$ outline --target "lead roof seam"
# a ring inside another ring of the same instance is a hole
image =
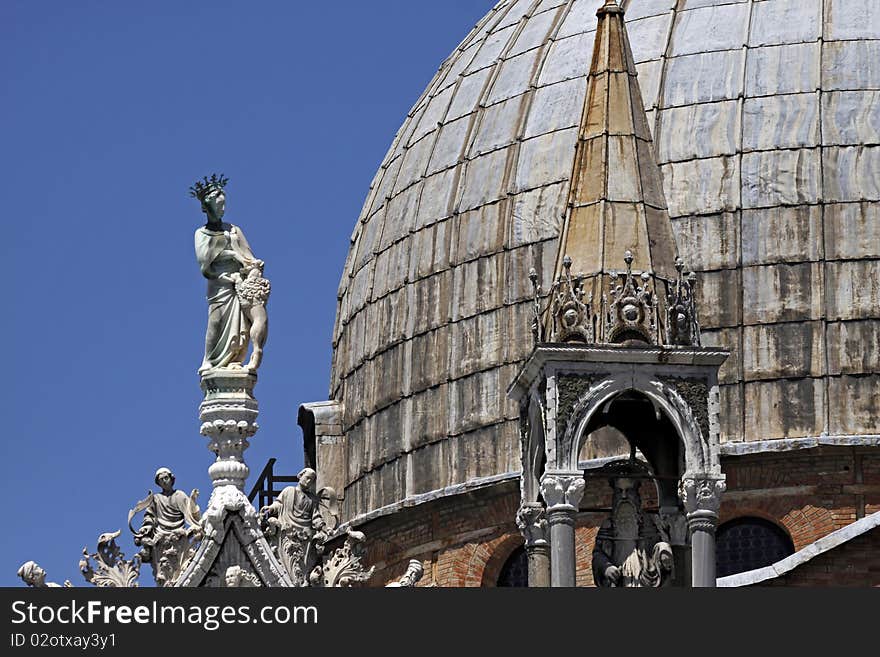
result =
[[[623,44],[623,56],[627,61],[623,64],[626,71],[626,86],[627,90],[626,99],[630,121],[633,127],[633,137],[632,144],[636,167],[636,172],[638,191],[638,197],[642,200],[637,204],[645,229],[645,236],[648,255],[647,270],[657,273],[654,263],[654,252],[651,246],[651,236],[648,230],[647,206],[643,175],[642,162],[638,146],[637,112],[645,113],[642,95],[637,73],[633,74],[629,72],[630,65],[635,70],[635,66],[627,30],[625,24],[624,15],[620,18],[623,28],[620,34]],[[670,229],[673,233],[673,240],[675,251],[675,256],[678,256],[678,249],[669,215],[666,212],[666,220],[670,222]],[[662,184],[658,163],[654,161],[645,163],[649,168],[653,165],[657,170],[657,175]],[[637,91],[637,97],[633,98],[633,91]],[[661,188],[660,193],[666,196]],[[647,124],[647,116],[644,123]],[[634,104],[640,105],[635,108]]]
[[[586,86],[580,117],[578,121],[574,155],[569,175],[567,199],[561,220],[559,243],[553,276],[556,277],[556,272],[561,271],[562,260],[565,256],[564,252],[569,230],[569,226],[572,209],[572,198],[578,194],[579,179],[576,175],[582,155],[579,147],[581,143],[583,134],[583,123],[590,101],[590,90],[595,82],[595,77],[591,74],[592,60],[596,53],[596,49],[600,43],[599,32],[599,25],[596,26],[593,47],[584,82]],[[569,3],[568,8],[567,18],[574,3]],[[604,231],[604,227],[600,221],[600,231]]]
[[[505,187],[506,195],[503,200],[514,198],[518,195],[527,193],[527,190],[519,190],[515,193],[511,193],[511,181],[515,181],[518,174],[522,143],[527,140],[523,137],[531,115],[532,108],[536,95],[539,81],[556,36],[570,13],[572,3],[564,3],[555,8],[556,14],[541,45],[541,52],[536,56],[529,87],[523,95],[528,94],[521,108],[521,114],[520,125],[516,132],[516,137],[513,147],[513,161]],[[512,225],[514,221],[514,203],[509,203],[508,207],[504,208],[505,213],[504,222],[504,234],[502,244],[502,251],[508,250],[507,245],[511,239]],[[558,129],[545,132],[532,137],[536,138],[562,131]],[[539,188],[551,186],[546,184]]]
[[[600,234],[598,247],[601,251],[599,267],[601,272],[606,272],[606,248],[607,224],[609,220],[610,209],[608,203],[608,168],[610,141],[608,134],[610,125],[611,65],[611,20],[607,15],[597,28],[594,50],[594,58],[597,51],[597,45],[603,45],[603,51],[599,51],[599,56],[603,58],[599,65],[602,67],[605,87],[603,133],[601,137],[603,143],[602,202],[600,206]],[[585,107],[580,123],[582,129],[590,108]],[[591,83],[595,82],[599,77],[592,74],[592,60],[590,66],[590,76]],[[562,253],[564,246],[561,242],[559,251],[563,258],[566,254]],[[583,161],[578,161],[579,170],[583,172]],[[599,31],[604,31],[604,38],[600,39]],[[559,269],[553,275],[561,274],[563,270]],[[580,156],[586,159],[586,150]],[[579,175],[578,181],[579,185],[581,180]],[[587,94],[591,93],[588,88]],[[578,146],[581,142],[579,137]]]
[[[745,38],[745,42],[742,47],[739,93],[737,97],[737,110],[739,126],[737,145],[740,152],[736,155],[740,162],[737,172],[737,191],[739,200],[736,211],[738,225],[737,270],[742,272],[743,266],[743,206],[742,191],[743,179],[742,152],[744,141],[744,109],[746,93],[746,84],[751,35],[754,17],[754,0],[749,0],[747,27]],[[737,385],[740,390],[740,397],[742,401],[739,411],[740,435],[735,442],[742,442],[746,440],[745,434],[747,425],[745,366],[745,330],[746,322],[745,313],[741,310],[738,325],[736,329],[739,345],[739,352],[736,356],[737,360],[736,368],[739,373]],[[742,273],[740,273],[739,297],[738,301],[741,309],[745,309],[745,296]]]
[[[826,238],[825,211],[826,199],[824,161],[824,151],[820,151],[819,162],[819,189],[821,238],[819,246],[819,253],[823,266],[822,283],[824,287],[823,292],[823,317],[822,326],[823,362],[825,378],[823,380],[824,407],[823,432],[827,433],[830,429],[831,424],[830,397],[830,385],[829,381],[830,369],[828,331],[829,310],[827,277],[828,267],[825,250]],[[817,77],[818,87],[816,91],[818,106],[818,140],[820,145],[824,145],[825,141],[824,130],[824,114],[823,91],[821,81],[821,73],[824,65],[826,15],[829,8],[825,0],[820,0],[820,7],[819,54],[818,63],[819,73]]]

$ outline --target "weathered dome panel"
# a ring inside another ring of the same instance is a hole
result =
[[[880,5],[872,0],[632,0],[622,4],[680,252],[701,275],[701,320],[705,343],[730,346],[733,352],[722,372],[723,439],[731,441],[877,432],[880,343],[880,178]],[[554,265],[600,0],[521,0],[499,2],[448,58],[407,117],[377,173],[355,230],[340,287],[330,396],[344,401],[348,459],[345,513],[351,517],[417,494],[519,469],[516,412],[503,394],[516,366],[530,350],[528,269],[534,265],[547,288]]]

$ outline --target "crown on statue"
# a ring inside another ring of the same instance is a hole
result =
[[[189,189],[191,196],[196,198],[203,203],[208,194],[216,190],[223,189],[230,180],[222,174],[213,174],[209,177],[205,175],[202,180],[198,181],[193,185]]]

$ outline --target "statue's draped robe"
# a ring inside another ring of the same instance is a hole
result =
[[[250,323],[243,311],[234,285],[216,278],[221,273],[239,272],[244,265],[256,263],[256,259],[241,229],[228,223],[229,230],[213,230],[201,226],[195,233],[195,246],[196,256],[201,269],[208,279],[207,298],[209,309],[209,330],[206,339],[204,359],[199,369],[200,374],[215,367],[224,367],[234,362],[242,362],[246,354]],[[212,321],[218,321],[218,328],[212,336],[210,330]]]
[[[278,540],[278,556],[293,581],[300,586],[306,585],[310,574],[319,561],[319,556],[316,552],[312,540],[317,530],[322,529],[325,524],[320,512],[320,500],[317,495],[303,490],[299,487],[290,486],[285,488],[270,507],[277,515],[280,529]]]
[[[148,522],[160,532],[169,533],[185,527],[186,521],[193,525],[198,524],[198,519],[194,517],[191,499],[182,490],[174,490],[170,495],[160,492],[153,496],[153,505],[145,511],[145,522]]]

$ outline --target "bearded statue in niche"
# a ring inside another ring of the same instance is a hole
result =
[[[667,537],[664,536],[652,514],[644,513],[639,490],[641,481],[633,476],[615,475],[608,480],[613,490],[611,516],[603,522],[598,533],[592,556],[592,568],[595,583],[599,586],[612,587],[657,587],[669,585],[674,577],[674,562],[672,549]]]

